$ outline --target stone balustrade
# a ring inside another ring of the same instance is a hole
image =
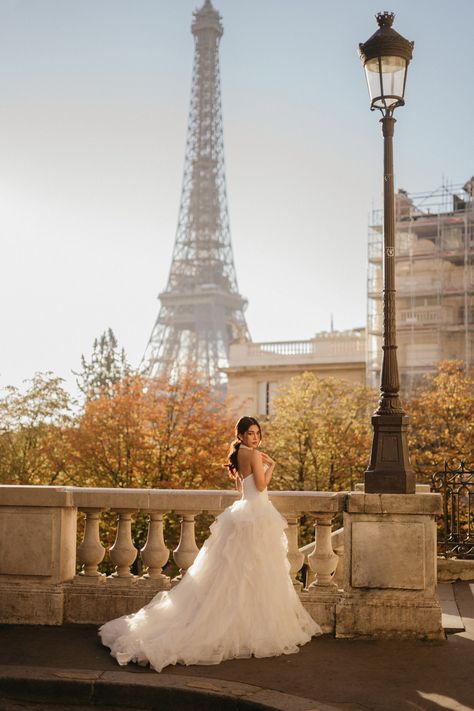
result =
[[[447,308],[440,306],[433,306],[429,307],[416,307],[405,309],[397,309],[397,319],[400,327],[406,327],[414,325],[429,325],[441,323],[454,323],[456,319],[456,312],[454,308]]]
[[[240,496],[235,491],[187,490],[152,490],[62,487],[1,486],[0,519],[8,536],[8,527],[17,541],[8,554],[4,545],[0,550],[0,585],[18,592],[20,583],[34,580],[31,598],[27,605],[28,590],[22,588],[20,604],[15,593],[3,608],[2,622],[44,623],[100,623],[112,617],[131,612],[146,604],[157,591],[167,589],[178,581],[192,564],[199,550],[195,538],[195,519],[204,511],[216,516]],[[309,598],[314,610],[317,605],[317,590],[331,587],[337,559],[332,550],[330,536],[332,519],[343,509],[344,495],[339,493],[305,492],[271,492],[271,501],[288,521],[288,554],[293,582],[299,592],[304,587],[297,577],[305,559],[298,546],[298,526],[300,516],[304,513],[311,515],[319,535],[309,560],[312,575]],[[180,536],[178,546],[171,552],[165,543],[163,517],[169,511],[176,512],[180,521]],[[100,526],[101,517],[105,511],[114,512],[117,522],[115,541],[107,552],[101,541]],[[135,548],[132,535],[134,515],[139,512],[148,514],[148,531],[146,543],[140,551]],[[84,514],[84,530],[82,540],[75,552],[77,512]],[[171,555],[180,573],[172,580],[162,572]],[[109,576],[99,573],[99,565],[107,555],[116,570]],[[50,550],[51,543],[56,547],[58,556],[64,558],[64,571],[56,576],[57,562]],[[133,575],[131,568],[139,556],[146,571],[143,575]],[[57,519],[66,516],[68,526],[58,527]],[[50,593],[57,604],[54,611],[46,598]],[[331,625],[331,616],[326,615],[328,632]],[[63,593],[63,604],[60,603],[60,586]],[[325,609],[318,610],[320,620]]]
[[[29,624],[98,623],[139,609],[159,591],[168,589],[181,578],[192,564],[199,550],[195,538],[195,521],[201,513],[217,515],[239,497],[234,491],[157,490],[24,486],[0,486],[0,622]],[[397,609],[402,610],[403,626],[400,636],[441,637],[440,610],[435,594],[435,515],[441,508],[440,495],[424,493],[413,495],[381,495],[358,492],[270,492],[271,501],[287,520],[288,555],[293,583],[305,607],[326,632],[342,636],[370,635],[378,636],[397,635]],[[164,528],[164,515],[170,512],[177,514],[180,522],[180,540],[173,551],[168,549]],[[107,551],[101,539],[101,518],[106,513],[115,515],[117,524],[115,542]],[[134,517],[139,513],[148,515],[147,541],[139,552],[133,542]],[[316,526],[314,543],[299,549],[299,521],[302,514]],[[171,555],[180,573],[172,580],[163,570]],[[80,512],[84,517],[83,535],[76,552],[77,521]],[[107,555],[115,571],[108,576],[100,572],[99,567]],[[332,531],[334,517],[343,512],[344,528]],[[298,574],[304,564],[308,567],[305,586],[298,579]],[[134,574],[132,567],[139,556],[144,573]],[[387,618],[384,611],[387,604],[392,612]],[[389,549],[388,558],[383,557],[384,545]],[[339,559],[344,564],[337,571]]]
[[[344,363],[349,362],[364,362],[366,349],[365,334],[357,330],[351,331],[317,333],[313,339],[297,341],[267,342],[237,342],[230,344],[229,367],[272,365],[299,364],[317,363],[324,364],[330,362]]]

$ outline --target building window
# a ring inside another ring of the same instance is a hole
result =
[[[275,395],[278,384],[277,382],[267,381],[260,381],[258,384],[258,415],[270,416],[272,409],[272,402]]]

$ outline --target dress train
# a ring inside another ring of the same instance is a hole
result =
[[[223,511],[210,527],[210,535],[181,581],[169,591],[160,592],[144,607],[137,612],[107,622],[98,630],[103,643],[122,666],[131,661],[148,664],[158,672],[171,663],[212,665],[231,658],[267,657],[298,652],[299,648],[322,630],[303,607],[289,575],[290,566],[287,556],[286,521],[270,502],[267,490],[259,492],[251,474],[243,480],[242,498]]]

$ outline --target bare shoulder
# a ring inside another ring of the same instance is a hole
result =
[[[255,449],[253,449],[250,453],[250,457],[252,462],[256,461],[260,461],[262,460],[262,456],[261,452]]]

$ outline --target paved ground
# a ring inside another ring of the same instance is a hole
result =
[[[447,612],[446,623],[454,632],[443,642],[337,640],[329,637],[317,638],[301,649],[300,654],[268,659],[231,660],[216,666],[170,667],[160,674],[134,665],[120,668],[98,641],[95,626],[36,627],[24,626],[0,626],[0,711],[49,710],[72,709],[71,701],[76,702],[75,711],[85,709],[93,691],[95,703],[102,703],[101,710],[123,707],[166,709],[211,709],[278,708],[284,711],[327,711],[332,708],[353,711],[367,709],[397,711],[437,710],[474,711],[474,583],[458,582],[454,586],[446,585],[439,589]],[[186,692],[197,690],[214,698],[214,703],[186,701]],[[96,690],[107,687],[108,691],[100,696]],[[5,698],[13,693],[18,696],[16,701]],[[11,692],[13,688],[23,690],[23,702],[21,693]],[[232,704],[228,706],[225,696],[232,697]],[[173,688],[182,694],[178,697],[172,694]]]

